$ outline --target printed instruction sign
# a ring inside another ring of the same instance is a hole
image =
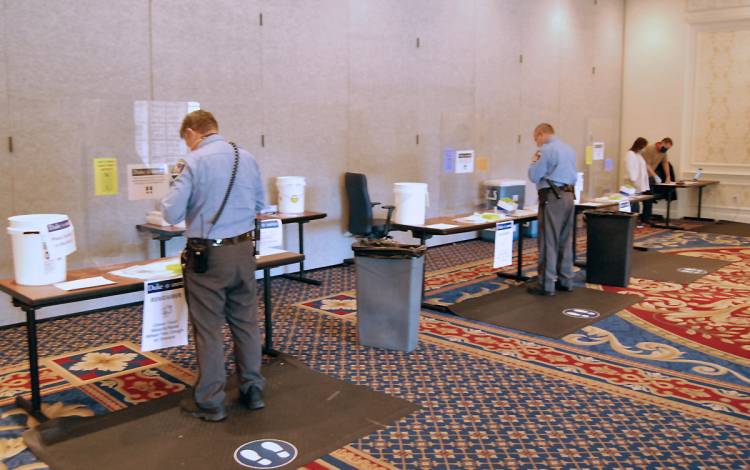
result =
[[[460,150],[456,151],[455,166],[455,173],[457,174],[474,173],[475,155],[474,150]]]
[[[50,259],[59,259],[75,252],[77,248],[75,238],[74,227],[68,218],[64,220],[50,224],[45,227],[46,231],[42,233],[42,239],[45,244]]]
[[[117,158],[94,158],[93,161],[94,183],[95,195],[97,196],[118,195],[118,183],[117,162]]]
[[[605,156],[605,142],[592,142],[592,160],[604,160]]]
[[[142,351],[151,351],[156,349],[186,345],[188,341],[188,310],[185,298],[183,278],[173,278],[162,280],[152,280],[144,282],[144,291],[143,326],[141,347]]]
[[[154,164],[148,165],[132,164],[127,166],[128,200],[162,199],[168,192],[171,178],[168,172],[168,168],[167,164]]]
[[[135,141],[136,152],[143,163],[173,163],[189,152],[179,133],[180,128],[185,115],[200,108],[199,102],[191,101],[135,101],[134,106]]]
[[[627,200],[621,200],[619,203],[619,211],[622,212],[632,212],[630,200],[626,199]]]
[[[513,221],[504,221],[496,224],[495,239],[493,267],[495,269],[511,265],[512,264],[513,248],[513,237],[515,225]]]
[[[269,219],[265,220],[256,220],[256,223],[260,223],[260,238],[258,246],[258,251],[261,256],[269,254],[275,251],[275,249],[283,248],[283,227],[281,219]]]

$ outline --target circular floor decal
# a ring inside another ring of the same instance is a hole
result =
[[[570,317],[585,319],[596,318],[600,316],[599,312],[593,310],[581,308],[569,308],[563,310],[562,313]]]
[[[249,442],[237,448],[234,454],[235,460],[241,465],[248,468],[257,469],[272,469],[284,466],[295,460],[298,454],[297,448],[290,443],[282,440],[272,439],[262,439]]]
[[[708,273],[706,270],[701,269],[697,268],[683,267],[682,268],[678,268],[677,271],[682,273],[691,274],[704,275]]]

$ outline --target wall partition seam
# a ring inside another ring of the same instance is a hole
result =
[[[153,44],[154,40],[153,25],[153,0],[148,0],[148,48],[149,58],[148,62],[149,78],[149,100],[154,101],[154,49]]]

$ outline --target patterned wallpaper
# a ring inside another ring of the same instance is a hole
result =
[[[734,31],[707,31],[698,33],[697,40],[695,98],[695,140],[693,161],[741,165],[750,164],[750,30],[738,30]]]

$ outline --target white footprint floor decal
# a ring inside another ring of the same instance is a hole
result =
[[[273,463],[269,460],[261,457],[256,451],[252,450],[243,450],[239,453],[243,458],[260,465],[267,466]]]
[[[268,441],[261,444],[261,446],[265,449],[275,453],[281,458],[286,459],[291,455],[284,450],[281,446],[274,442]]]

